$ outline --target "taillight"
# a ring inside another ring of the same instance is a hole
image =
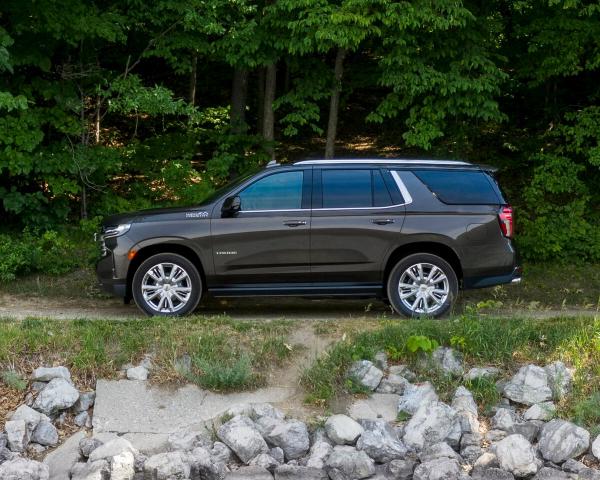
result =
[[[512,238],[514,234],[513,209],[509,206],[506,206],[501,208],[500,212],[498,214],[498,218],[501,229],[504,236],[508,238]]]

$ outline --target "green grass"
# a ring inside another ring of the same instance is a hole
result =
[[[18,373],[12,370],[7,370],[0,373],[0,380],[8,387],[17,391],[24,391],[27,387],[27,381]]]
[[[422,320],[386,321],[378,329],[360,332],[335,345],[303,373],[302,382],[307,392],[307,401],[316,404],[326,404],[342,393],[350,393],[346,381],[346,372],[352,361],[364,358],[371,359],[376,351],[384,350],[393,354],[394,361],[409,364],[421,381],[430,380],[435,386],[442,400],[450,401],[454,391],[461,383],[460,378],[453,378],[433,372],[418,361],[418,354],[412,353],[407,345],[407,339],[416,335],[421,335],[436,341],[441,345],[450,346],[460,350],[468,367],[490,365],[500,368],[504,377],[514,373],[519,366],[526,363],[545,364],[555,360],[561,360],[576,369],[572,394],[558,405],[560,416],[574,419],[588,426],[600,423],[600,323],[600,319],[588,317],[562,317],[545,320],[513,318],[487,318],[465,315],[448,321]],[[464,385],[471,389],[483,411],[499,400],[494,381],[482,380]]]
[[[180,381],[187,378],[205,387],[220,390],[243,389],[264,384],[266,371],[271,367],[283,365],[298,348],[286,344],[286,336],[292,326],[292,322],[239,322],[223,316],[213,317],[194,316],[185,318],[157,318],[125,321],[91,320],[60,321],[31,318],[22,321],[0,320],[0,371],[12,365],[26,373],[30,365],[63,364],[71,369],[73,375],[81,381],[92,381],[98,377],[115,378],[122,364],[139,361],[145,353],[154,353],[155,379],[161,381]],[[179,359],[186,354],[191,358],[191,369],[187,372],[177,368]]]

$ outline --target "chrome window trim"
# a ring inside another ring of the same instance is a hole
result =
[[[354,159],[342,160],[339,159],[335,160],[306,160],[293,163],[293,165],[316,165],[339,164],[374,164],[387,165],[385,164],[394,165],[430,165],[461,166],[474,166],[473,164],[461,161],[441,160],[422,160],[416,159],[412,160],[406,159],[378,160],[366,160]]]
[[[413,199],[401,178],[399,173],[397,171],[391,170],[390,172],[398,187],[405,201],[405,205],[413,203]]]

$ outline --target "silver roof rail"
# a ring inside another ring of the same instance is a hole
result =
[[[275,166],[279,166],[280,165],[276,160],[272,160],[267,163],[266,168],[270,168]]]
[[[333,159],[331,160],[307,160],[296,162],[293,165],[316,165],[339,164],[384,164],[391,165],[395,164],[400,165],[408,165],[412,164],[421,165],[431,165],[454,166],[473,166],[470,162],[447,160],[431,160],[409,159],[363,159],[365,160],[357,159]]]

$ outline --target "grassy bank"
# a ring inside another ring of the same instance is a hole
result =
[[[262,385],[265,380],[265,373],[269,368],[283,364],[293,355],[295,347],[286,343],[286,337],[292,324],[288,322],[238,322],[222,316],[216,317],[195,316],[182,319],[151,319],[120,321],[94,320],[59,321],[55,320],[29,319],[22,321],[0,320],[0,372],[13,372],[24,377],[39,365],[61,364],[69,367],[78,383],[91,385],[97,378],[115,378],[124,364],[139,362],[145,354],[153,354],[153,378],[160,382],[189,381],[214,390],[244,389]],[[9,381],[3,382],[17,388],[19,384]],[[14,373],[3,373],[14,378]]]
[[[422,349],[415,353],[409,348],[416,338],[421,345],[427,345],[427,341],[455,348],[461,352],[468,367],[490,365],[500,368],[504,377],[511,376],[521,364],[532,363],[543,365],[554,360],[561,360],[576,369],[572,394],[559,404],[559,415],[573,419],[590,427],[597,427],[600,420],[600,317],[560,317],[547,320],[485,318],[465,315],[448,321],[422,320],[386,321],[379,328],[350,335],[342,341],[336,344],[303,374],[302,383],[307,390],[307,402],[326,405],[342,393],[355,393],[355,387],[346,378],[346,372],[352,361],[360,359],[372,359],[376,351],[385,350],[392,363],[408,364],[417,374],[419,380],[429,380],[434,383],[442,399],[448,401],[461,380],[440,375],[422,366],[418,358],[424,354]],[[494,404],[499,398],[494,382],[481,381],[468,384],[483,410]]]

